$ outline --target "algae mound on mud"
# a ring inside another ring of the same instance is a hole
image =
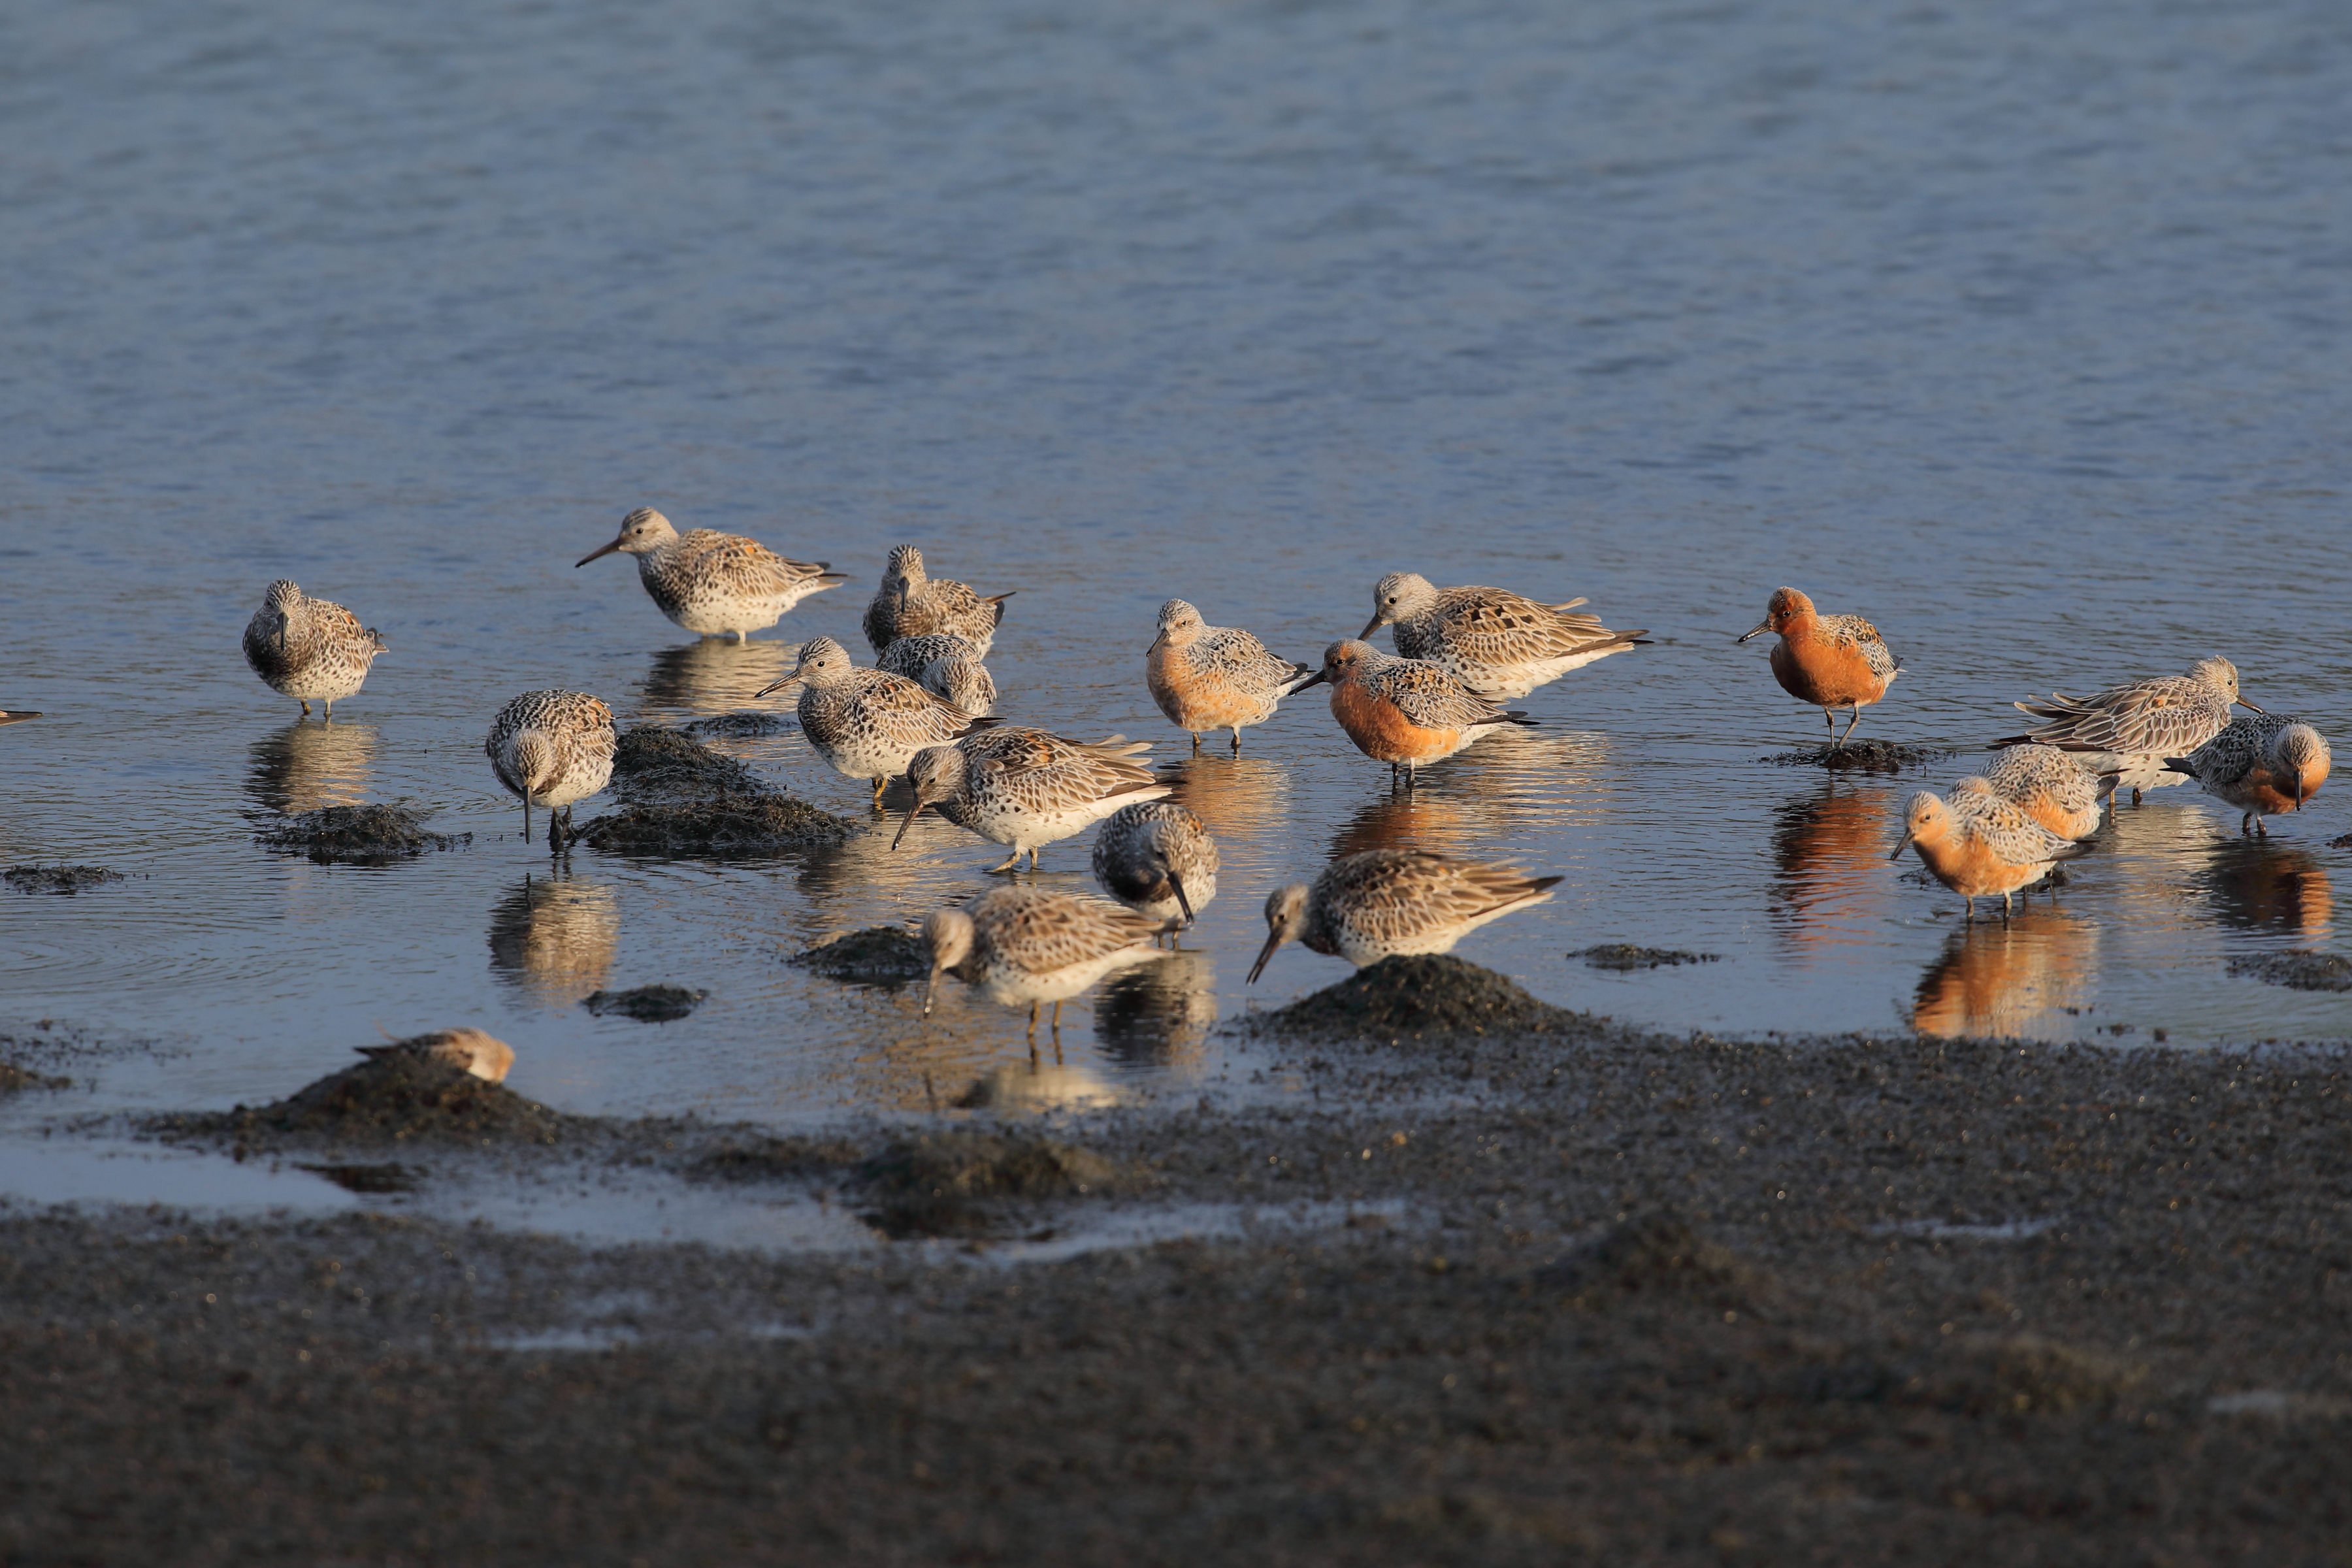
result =
[[[2298,990],[2340,992],[2352,990],[2352,960],[2339,955],[2308,952],[2289,952],[2232,958],[2227,964],[2227,973],[2233,976],[2248,976]]]
[[[1835,771],[1854,770],[1893,773],[1910,767],[1945,760],[1958,754],[1950,748],[1912,746],[1874,739],[1832,746],[1826,743],[1764,756],[1758,760],[1771,765],[1823,767]]]
[[[641,726],[622,736],[615,752],[613,787],[622,808],[587,822],[578,838],[594,849],[628,854],[750,855],[840,842],[856,830],[850,821],[782,795],[741,763],[679,731]]]
[[[0,873],[0,880],[16,890],[28,894],[47,893],[70,895],[110,882],[124,880],[123,875],[106,867],[92,865],[59,865],[48,867],[34,865],[12,867]]]
[[[1589,1016],[1544,1003],[1505,976],[1449,954],[1392,956],[1360,969],[1354,975],[1260,1018],[1259,1027],[1284,1036],[1309,1039],[1394,1041],[1484,1036],[1550,1034],[1590,1029],[1595,1021]]]
[[[551,1144],[593,1123],[552,1110],[443,1059],[417,1053],[388,1052],[315,1081],[285,1100],[257,1108],[239,1106],[227,1112],[180,1113],[151,1119],[146,1126],[163,1135],[235,1140],[239,1146],[328,1142],[380,1143],[432,1142],[473,1146]]]
[[[622,992],[596,991],[584,999],[583,1004],[593,1016],[622,1016],[642,1022],[669,1022],[688,1016],[709,993],[666,984],[655,984]]]
[[[787,957],[786,962],[828,978],[862,984],[896,985],[928,977],[931,960],[929,948],[917,935],[898,928],[884,926],[859,930]]]
[[[383,864],[471,844],[472,834],[443,835],[428,832],[422,825],[431,812],[398,802],[379,805],[331,806],[274,819],[257,813],[246,814],[256,824],[255,843],[271,850],[305,854],[318,863]]]
[[[1590,967],[1623,972],[1718,962],[1719,954],[1643,947],[1625,943],[1609,943],[1570,952],[1566,956],[1583,959]]]

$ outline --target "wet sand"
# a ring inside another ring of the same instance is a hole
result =
[[[194,1221],[164,1211],[0,1212],[5,1241],[0,1547],[14,1563],[1671,1562],[2327,1562],[2352,1555],[2341,1445],[2352,1415],[2352,1232],[2344,1049],[2296,1047],[2248,1055],[1913,1040],[1733,1044],[1634,1034],[1570,1015],[1543,1036],[1286,1048],[1310,1094],[1298,1110],[940,1118],[941,1127],[1058,1141],[1060,1169],[1118,1174],[982,1203],[974,1230],[1034,1237],[1111,1205],[1328,1204],[1345,1222],[1006,1265],[985,1240],[899,1242],[864,1255],[772,1256],[688,1247],[591,1249],[541,1237],[367,1214],[325,1223]],[[739,1128],[605,1123],[590,1155],[814,1186],[864,1203],[903,1125],[783,1142]]]

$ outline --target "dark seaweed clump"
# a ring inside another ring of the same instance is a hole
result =
[[[685,1168],[682,1173],[689,1180],[731,1183],[802,1179],[841,1171],[857,1163],[863,1152],[857,1144],[842,1139],[758,1136],[742,1139],[724,1139]]]
[[[49,867],[35,865],[13,867],[0,873],[0,881],[23,893],[72,894],[124,879],[122,874],[100,865],[59,865]]]
[[[614,750],[611,783],[614,794],[623,801],[634,803],[665,798],[740,795],[751,795],[774,793],[751,768],[679,731],[639,726],[621,735]]]
[[[694,721],[683,726],[684,732],[692,735],[715,735],[731,738],[760,738],[780,733],[796,727],[792,720],[781,715],[753,711],[743,711],[723,714]]]
[[[776,795],[727,795],[678,803],[635,804],[591,821],[581,830],[580,838],[594,849],[621,853],[666,854],[752,855],[841,842],[856,829],[849,821],[804,803]]]
[[[891,1239],[949,1236],[976,1237],[1001,1233],[1011,1220],[1003,1205],[1111,1192],[1134,1184],[1134,1173],[1091,1151],[1047,1139],[953,1131],[891,1144],[859,1165],[852,1177],[871,1205],[861,1217]]]
[[[577,837],[594,849],[628,854],[740,856],[841,842],[856,829],[850,821],[782,795],[746,766],[680,731],[649,727],[629,731],[616,747],[613,788],[622,808],[586,823]]]
[[[1854,770],[1892,773],[1911,767],[1946,760],[1958,754],[1954,749],[1905,745],[1881,740],[1865,740],[1834,747],[1825,744],[1763,756],[1758,760],[1774,766],[1823,767],[1836,771]]]
[[[1567,956],[1582,958],[1590,967],[1618,971],[1647,970],[1658,967],[1718,962],[1719,954],[1643,947],[1622,943],[1598,945],[1570,952]]]
[[[1589,1028],[1592,1019],[1540,1001],[1508,978],[1449,954],[1391,956],[1358,971],[1354,975],[1265,1016],[1260,1027],[1283,1036],[1312,1039],[1399,1040],[1556,1033]]]
[[[863,929],[788,957],[787,962],[827,978],[858,984],[890,986],[927,978],[930,966],[929,948],[916,935],[898,928],[887,926]]]
[[[2340,955],[2306,952],[2289,952],[2234,958],[2227,964],[2227,972],[2233,976],[2250,977],[2299,990],[2336,992],[2352,991],[2352,960]]]
[[[257,824],[254,841],[265,848],[305,855],[318,863],[382,864],[471,844],[472,834],[443,835],[427,831],[422,825],[431,813],[399,802],[381,805],[331,806],[276,819],[247,814]]]
[[[394,1163],[302,1163],[299,1168],[320,1174],[345,1190],[360,1194],[405,1193],[415,1190],[424,1173],[420,1169]]]
[[[9,1061],[0,1060],[0,1095],[12,1094],[30,1089],[59,1089],[70,1087],[70,1079],[41,1073]]]
[[[593,1016],[621,1016],[646,1022],[671,1022],[689,1016],[709,993],[666,984],[656,984],[621,992],[595,991],[583,1003]]]
[[[239,1106],[226,1113],[180,1113],[152,1119],[147,1126],[163,1135],[235,1140],[239,1148],[293,1141],[331,1140],[362,1142],[427,1142],[479,1146],[551,1144],[590,1123],[551,1109],[446,1062],[416,1053],[395,1051],[374,1057],[310,1084],[286,1100],[257,1108]]]

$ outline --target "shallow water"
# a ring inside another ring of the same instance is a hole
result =
[[[101,862],[131,878],[77,896],[0,895],[6,1023],[68,1018],[185,1048],[98,1062],[75,1109],[215,1106],[281,1095],[379,1037],[470,1022],[516,1044],[514,1088],[572,1110],[802,1120],[853,1107],[920,1110],[992,1072],[1027,1074],[1021,1019],[958,991],[927,1024],[914,996],[813,979],[781,955],[979,890],[998,852],[941,822],[754,864],[546,856],[488,775],[478,738],[513,692],[568,684],[644,722],[736,711],[816,631],[849,643],[890,543],[919,542],[936,572],[1017,595],[991,661],[1013,719],[1148,739],[1222,844],[1221,896],[1177,956],[1066,1010],[1063,1069],[1025,1079],[1029,1104],[1289,1093],[1219,1020],[1339,979],[1339,962],[1288,949],[1248,988],[1265,892],[1346,848],[1416,843],[1564,874],[1556,900],[1475,934],[1460,950],[1553,1001],[1675,1030],[1990,1032],[2175,1044],[2347,1035],[2352,999],[2227,977],[2231,956],[2337,944],[2332,884],[2352,879],[2342,784],[2259,843],[2188,788],[2124,811],[2058,895],[2011,922],[1961,926],[1958,900],[1886,861],[1902,798],[1974,770],[2018,698],[2235,658],[2250,698],[2346,734],[2345,306],[2352,210],[2339,196],[2352,16],[2328,5],[1860,6],[1026,5],[1001,11],[708,4],[667,10],[441,6],[330,18],[302,7],[71,6],[5,24],[0,128],[14,153],[0,236],[0,448],[9,462],[0,703],[48,714],[0,733],[0,860]],[[1363,624],[1374,579],[1395,567],[1569,597],[1659,639],[1535,693],[1541,729],[1493,738],[1395,796],[1308,692],[1231,757],[1171,742],[1140,679],[1156,605],[1174,595],[1302,659]],[[1784,581],[1885,627],[1908,668],[1860,733],[1965,753],[1898,779],[1763,764],[1822,732],[1736,637]],[[621,560],[572,569],[638,503],[854,573],[750,646],[697,644],[659,617]],[[352,607],[392,644],[362,695],[308,725],[243,668],[237,633],[277,574]],[[385,868],[323,867],[254,847],[249,815],[405,797],[472,846]],[[810,800],[862,818],[865,795],[787,734],[721,744]],[[713,994],[680,1024],[589,1017],[587,993],[666,980]],[[1607,941],[1705,951],[1719,963],[1613,975],[1563,955]],[[1047,849],[1042,884],[1087,889],[1087,838]]]

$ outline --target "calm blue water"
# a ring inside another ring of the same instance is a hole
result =
[[[1253,1048],[1209,1025],[1339,979],[1339,962],[1288,950],[1248,989],[1265,892],[1345,847],[1417,842],[1566,874],[1560,898],[1463,946],[1549,999],[1679,1030],[1981,1030],[2187,1043],[2352,1034],[2352,1000],[2227,977],[2231,956],[2340,943],[2331,884],[2352,876],[2347,779],[2260,845],[2189,789],[2123,815],[2054,909],[1962,932],[1957,900],[1885,862],[1901,798],[1979,766],[1972,755],[1895,781],[1759,766],[1822,730],[1733,639],[1783,582],[1885,626],[1910,666],[1862,734],[1970,749],[2019,726],[2011,699],[2236,658],[2251,698],[2352,737],[2346,546],[2352,13],[2336,5],[1232,5],[303,6],[87,4],[0,16],[1,702],[50,715],[0,731],[0,859],[103,862],[132,879],[72,899],[0,894],[0,1022],[64,1018],[182,1047],[100,1068],[78,1106],[221,1104],[283,1093],[388,1031],[475,1022],[517,1045],[516,1088],[573,1110],[793,1118],[925,1101],[1024,1056],[1019,1019],[958,993],[925,1025],[910,998],[810,981],[778,954],[970,893],[999,852],[939,822],[765,865],[627,861],[581,850],[553,877],[479,754],[489,715],[516,690],[569,684],[659,721],[741,708],[802,635],[854,633],[889,544],[920,542],[936,573],[1018,593],[992,663],[1016,719],[1156,740],[1224,847],[1223,891],[1181,959],[1069,1016],[1061,1093],[1253,1091]],[[1392,568],[1569,597],[1660,639],[1535,694],[1543,729],[1484,742],[1397,800],[1309,693],[1229,759],[1188,760],[1140,679],[1155,605],[1175,595],[1303,659],[1363,623],[1374,580]],[[613,560],[572,570],[639,503],[856,574],[747,648],[692,645]],[[351,605],[394,647],[331,728],[306,727],[242,667],[237,632],[274,575]],[[388,868],[322,868],[254,848],[245,812],[404,796],[474,846]],[[703,1012],[661,1029],[584,1014],[586,992],[657,980],[711,989]],[[816,803],[856,815],[864,799],[789,733],[733,749]],[[1608,940],[1706,950],[1721,963],[1616,978],[1562,956]],[[1046,884],[1086,889],[1086,839],[1045,853]]]

